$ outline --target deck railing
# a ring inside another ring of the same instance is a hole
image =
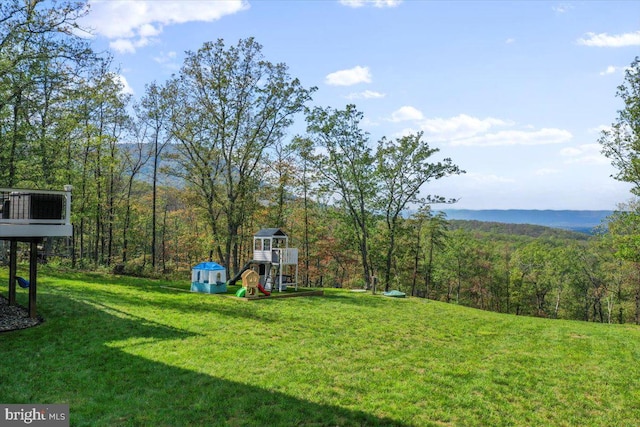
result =
[[[65,186],[65,191],[39,190],[7,188],[0,188],[0,237],[23,237],[70,236],[72,231],[71,220],[71,186]]]
[[[298,262],[298,248],[275,248],[277,249],[265,250],[258,250],[254,251],[253,259],[257,261],[264,261],[271,262],[275,264],[288,265],[296,265]]]

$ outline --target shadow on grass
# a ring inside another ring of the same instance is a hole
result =
[[[381,294],[373,295],[370,292],[366,293],[349,293],[346,292],[342,293],[325,293],[324,298],[332,303],[343,304],[354,306],[362,306],[372,308],[387,306],[391,303],[394,303],[396,299],[381,296]]]
[[[48,320],[41,326],[3,335],[0,350],[0,393],[3,403],[66,403],[70,405],[71,425],[110,426],[152,426],[160,425],[183,426],[247,425],[294,426],[349,426],[404,425],[396,420],[376,417],[365,412],[312,402],[262,388],[196,372],[198,367],[196,359],[192,370],[172,366],[127,353],[117,348],[124,340],[129,348],[137,342],[146,344],[156,341],[174,341],[177,348],[186,339],[195,334],[149,321],[105,306],[98,299],[85,303],[59,293],[44,292],[41,309]],[[206,358],[206,354],[196,356]]]
[[[78,285],[88,284],[86,292],[82,296],[82,300],[97,301],[110,301],[135,306],[159,306],[163,308],[188,313],[208,313],[214,310],[217,314],[234,318],[243,318],[267,322],[276,320],[264,312],[258,313],[255,307],[240,301],[235,304],[219,304],[214,306],[204,303],[205,299],[216,298],[223,298],[219,295],[185,292],[164,287],[165,282],[156,282],[145,279],[139,279],[130,277],[93,275],[82,273],[63,274],[46,272],[48,276],[65,281],[76,282],[73,289],[55,284],[56,293],[64,293],[70,296],[76,294]],[[110,290],[110,286],[129,287],[137,291],[128,294],[119,290]],[[141,299],[139,290],[153,298]],[[160,303],[156,296],[164,297]],[[42,279],[46,289],[46,279]]]

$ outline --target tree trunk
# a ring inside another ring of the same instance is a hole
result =
[[[21,103],[21,92],[19,89],[16,94],[15,103],[13,109],[13,117],[12,134],[10,152],[8,162],[8,177],[7,186],[10,187],[14,186],[16,182],[16,172],[17,152],[19,128],[19,106]]]
[[[428,254],[427,265],[425,271],[425,298],[429,298],[429,291],[431,287],[432,276],[433,256],[434,244],[433,237],[432,233],[429,243],[429,249]]]
[[[115,214],[115,178],[115,174],[111,165],[108,202],[107,219],[108,222],[107,227],[107,255],[106,262],[109,267],[112,264],[113,256],[113,242]],[[112,156],[116,155],[112,150]],[[112,159],[113,162],[113,156]]]
[[[556,301],[554,312],[554,318],[556,319],[558,318],[558,314],[559,308],[560,300],[562,289],[563,288],[559,287],[557,296]]]
[[[304,251],[305,279],[304,280],[305,287],[309,287],[310,279],[309,275],[310,267],[310,252],[309,229],[309,213],[307,188],[305,180],[304,189],[304,245],[303,243]],[[305,176],[306,174],[306,168],[305,170]]]
[[[635,323],[636,325],[640,325],[640,283],[639,285],[636,289],[635,296]]]
[[[456,303],[459,304],[459,299],[461,287],[461,281],[462,271],[461,260],[462,259],[458,258],[458,263],[457,280],[456,299]]]
[[[168,205],[165,204],[162,227],[161,233],[162,233],[161,247],[162,247],[161,253],[161,257],[162,269],[163,273],[166,273],[166,241],[167,221],[168,209]]]
[[[418,271],[420,252],[421,252],[420,231],[420,227],[417,236],[416,248],[415,252],[412,279],[411,296],[416,296],[416,288]]]
[[[133,175],[129,179],[127,186],[127,190],[125,202],[125,215],[122,233],[123,238],[122,257],[122,262],[126,263],[128,259],[128,242],[129,244],[128,235],[130,226],[131,216],[131,200],[133,181]]]
[[[155,271],[156,263],[156,230],[157,226],[156,221],[157,199],[157,182],[158,160],[158,136],[156,132],[154,143],[154,158],[153,171],[152,194],[152,215],[151,258],[152,269]]]
[[[391,274],[392,264],[392,260],[394,248],[395,240],[395,233],[393,229],[390,230],[390,238],[389,245],[387,249],[386,258],[385,284],[385,292],[388,292],[390,287]]]

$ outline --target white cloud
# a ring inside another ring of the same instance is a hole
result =
[[[346,98],[351,100],[360,99],[377,99],[384,98],[386,95],[382,93],[374,91],[368,90],[364,90],[366,91],[355,93],[350,93],[350,94],[346,96]]]
[[[325,78],[325,83],[334,86],[349,86],[361,83],[371,83],[372,80],[370,72],[368,67],[357,66],[351,69],[341,70],[328,74]]]
[[[156,41],[158,39],[143,37],[134,40],[130,39],[118,39],[109,43],[110,48],[120,53],[135,53],[136,49],[139,48],[144,47]]]
[[[364,129],[373,127],[380,126],[380,123],[373,120],[365,116],[360,122],[360,123]]]
[[[609,125],[600,125],[598,126],[593,128],[589,128],[587,131],[590,133],[598,133],[598,134],[604,131],[611,131],[612,129],[613,128]]]
[[[152,57],[154,61],[160,64],[165,64],[169,62],[171,62],[175,60],[177,55],[175,51],[171,51],[167,52],[160,52],[159,56]]]
[[[152,58],[154,61],[162,66],[162,68],[172,71],[176,71],[180,69],[180,64],[177,60],[177,55],[175,51],[171,51],[167,52],[162,51],[157,55]]]
[[[510,183],[517,182],[513,178],[509,178],[492,174],[486,174],[470,172],[467,172],[464,177],[473,181],[484,184],[501,183]]]
[[[600,165],[604,165],[610,163],[607,159],[601,155],[594,153],[595,154],[580,156],[582,157],[577,157],[572,159],[568,159],[565,163],[570,164],[577,164]]]
[[[399,6],[402,2],[402,0],[339,0],[340,4],[354,8],[357,8],[369,5],[378,8],[390,7],[394,7]]]
[[[504,146],[525,145],[529,146],[566,143],[574,137],[568,130],[553,128],[547,128],[537,129],[530,125],[522,126],[518,129],[502,129],[500,128],[516,126],[514,122],[491,117],[482,119],[464,114],[448,118],[435,118],[423,119],[421,112],[413,107],[405,106],[394,112],[389,121],[396,122],[413,121],[413,127],[408,127],[402,130],[398,135],[404,135],[417,132],[413,128],[417,127],[419,131],[423,131],[427,140],[439,142],[447,142],[453,146]]]
[[[363,127],[364,128],[375,127],[380,125],[380,123],[375,121],[374,121],[366,116],[360,122]]]
[[[555,175],[561,172],[560,170],[551,168],[544,168],[534,171],[535,176],[542,176]]]
[[[508,126],[513,124],[499,119],[489,117],[484,119],[481,119],[464,114],[461,114],[450,118],[439,118],[427,119],[419,122],[420,129],[425,132],[425,136],[433,140],[446,141],[458,140],[464,138],[468,138],[485,132],[494,126]]]
[[[134,90],[133,90],[124,76],[120,74],[115,74],[114,76],[116,81],[120,83],[122,86],[121,92],[125,94],[134,94]]]
[[[139,35],[142,37],[154,37],[160,35],[162,32],[162,28],[161,26],[157,26],[157,27],[151,24],[145,24],[140,26],[139,31]]]
[[[394,133],[390,136],[393,138],[401,138],[405,136],[418,134],[417,133],[420,131],[413,128],[405,128],[397,132]]]
[[[573,7],[571,4],[563,3],[562,3],[554,6],[552,6],[552,10],[557,13],[560,14],[565,13],[574,8]]]
[[[570,157],[574,157],[580,155],[584,151],[580,149],[575,147],[567,147],[560,150],[560,154],[563,156]]]
[[[597,34],[592,32],[587,33],[585,38],[578,39],[578,44],[597,47],[617,47],[640,46],[640,31],[639,31],[615,35],[611,35],[604,33]]]
[[[411,121],[422,120],[423,116],[422,112],[414,107],[410,106],[404,106],[393,112],[390,119],[392,122]]]
[[[603,71],[599,73],[601,76],[615,73],[618,69],[617,67],[609,65],[604,71]]]
[[[111,44],[112,48],[120,52],[133,53],[136,48],[148,45],[153,37],[158,37],[162,32],[164,26],[196,21],[203,22],[209,22],[217,20],[226,15],[233,14],[248,9],[249,5],[245,0],[210,1],[186,0],[179,1],[175,0],[160,1],[144,0],[131,1],[127,0],[89,0],[90,12],[81,24],[90,28],[98,35],[114,40]]]
[[[524,145],[529,146],[538,145],[557,144],[566,142],[572,139],[573,135],[567,130],[552,128],[543,128],[535,131],[513,130],[507,130],[484,134],[467,138],[453,140],[450,145],[459,146],[503,146]]]
[[[137,50],[134,44],[131,40],[123,39],[118,39],[109,43],[110,48],[120,53],[133,53]]]
[[[614,66],[610,65],[603,71],[598,74],[602,76],[613,74],[619,72],[632,71],[632,68],[627,66],[621,67]]]
[[[516,42],[515,38],[507,38],[505,41],[506,44],[512,44]]]
[[[565,157],[565,164],[580,164],[601,165],[608,164],[609,160],[601,153],[601,146],[595,142],[590,144],[583,144],[578,146],[563,148],[565,149],[560,150],[560,155]]]

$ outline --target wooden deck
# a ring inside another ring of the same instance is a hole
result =
[[[33,238],[56,237],[68,237],[72,235],[71,212],[71,187],[67,186],[66,191],[33,190],[5,188],[0,188],[0,239],[9,240],[20,240],[29,241]]]

